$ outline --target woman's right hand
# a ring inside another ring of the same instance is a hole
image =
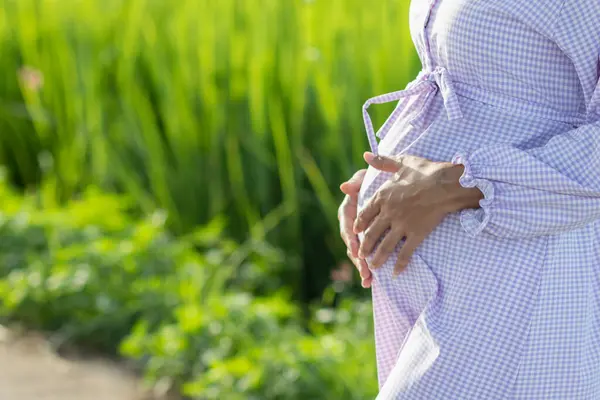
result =
[[[358,256],[359,244],[358,235],[354,233],[353,228],[357,216],[358,198],[358,194],[366,173],[366,168],[358,171],[347,181],[341,184],[340,188],[342,192],[346,194],[344,199],[338,210],[338,218],[340,222],[340,234],[347,247],[347,254],[358,270],[361,277],[361,284],[363,288],[370,288],[372,280],[372,274],[368,267],[366,261]]]

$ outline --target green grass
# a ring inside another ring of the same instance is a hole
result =
[[[363,165],[361,155],[367,146],[360,109],[363,102],[374,95],[403,88],[419,67],[409,35],[407,0],[380,0],[372,2],[353,0],[130,0],[0,0],[0,163],[8,165],[13,179],[24,186],[35,185],[44,177],[53,182],[50,195],[60,203],[91,184],[130,194],[143,212],[159,207],[167,211],[170,229],[181,234],[219,214],[228,215],[231,232],[239,237],[264,235],[259,223],[272,211],[280,224],[268,238],[291,253],[290,268],[306,264],[305,275],[292,274],[289,279],[299,285],[308,281],[317,286],[327,279],[327,269],[344,253],[337,232],[336,207],[341,198],[337,184]],[[38,88],[18,73],[26,66],[42,72],[43,86]],[[381,122],[392,108],[383,106],[374,110],[375,120]]]

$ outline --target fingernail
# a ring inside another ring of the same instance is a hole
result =
[[[403,265],[402,267],[394,269],[392,274],[394,279],[397,278],[404,269]]]
[[[373,153],[369,152],[365,152],[363,156],[364,156],[365,161],[370,164],[370,163],[374,160],[375,156]]]

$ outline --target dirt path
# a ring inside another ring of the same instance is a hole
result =
[[[0,400],[149,400],[154,398],[143,394],[138,380],[131,374],[109,362],[97,360],[89,361],[72,361],[61,358],[52,352],[46,342],[41,336],[31,334],[24,337],[14,338],[10,332],[0,326]]]

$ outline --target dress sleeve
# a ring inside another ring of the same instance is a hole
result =
[[[455,164],[463,164],[465,169],[459,181],[462,187],[478,187],[484,196],[477,209],[465,209],[460,211],[460,221],[465,231],[474,237],[482,233],[486,233],[505,238],[523,238],[554,234],[576,229],[600,218],[600,116],[597,112],[600,105],[600,81],[589,106],[593,105],[589,123],[553,137],[543,146],[525,150],[507,145],[494,145],[473,150],[457,152],[451,161]]]

